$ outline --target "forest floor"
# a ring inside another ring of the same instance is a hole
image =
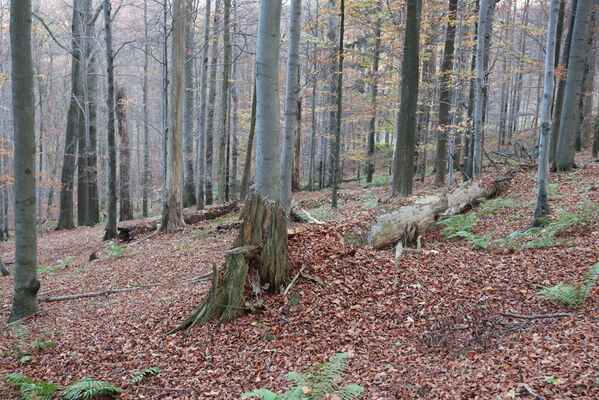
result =
[[[41,311],[18,327],[0,323],[0,377],[16,371],[64,386],[83,377],[110,381],[124,388],[123,399],[237,399],[247,390],[260,387],[283,392],[286,373],[327,361],[334,354],[344,352],[350,355],[346,383],[364,385],[367,399],[493,399],[516,398],[541,399],[599,399],[599,291],[594,286],[585,305],[573,308],[534,295],[543,287],[566,281],[579,282],[583,273],[599,261],[599,224],[596,219],[578,226],[574,222],[556,235],[548,246],[527,248],[509,240],[495,241],[530,225],[535,204],[536,170],[526,170],[516,175],[497,201],[473,208],[479,219],[472,232],[487,248],[474,248],[468,238],[445,239],[438,224],[423,233],[423,253],[405,253],[396,267],[393,250],[351,249],[344,247],[342,235],[357,225],[413,199],[388,200],[389,190],[386,186],[349,186],[342,189],[340,209],[329,212],[330,191],[297,194],[295,202],[326,225],[304,224],[308,228],[289,240],[294,275],[302,266],[305,273],[322,278],[324,286],[300,278],[287,296],[265,296],[266,308],[219,327],[214,321],[188,334],[162,335],[191,313],[209,287],[210,281],[192,282],[188,279],[210,271],[213,263],[220,265],[237,232],[233,229],[217,232],[216,225],[235,219],[238,214],[189,226],[177,234],[143,237],[128,244],[102,242],[103,227],[46,233],[39,241],[41,296],[55,296],[147,285],[152,285],[139,290],[59,302],[41,302]],[[574,216],[577,210],[599,204],[599,163],[581,162],[580,168],[571,173],[552,174],[550,190],[553,215]],[[12,297],[12,277],[0,278],[0,321],[8,319]],[[572,313],[563,318],[525,320],[499,316],[507,312],[525,314]],[[163,372],[139,384],[129,385],[128,381],[143,369],[161,365]],[[4,261],[12,261],[14,242],[0,243],[0,255]],[[0,398],[15,397],[15,392],[0,381]],[[97,253],[99,261],[89,262],[91,252]],[[426,193],[417,185],[417,196]],[[300,299],[295,307],[288,302]]]

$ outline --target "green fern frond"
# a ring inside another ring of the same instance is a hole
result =
[[[89,378],[85,378],[85,379],[72,383],[60,393],[60,396],[68,400],[77,400],[84,399],[88,400],[100,395],[109,396],[114,398],[122,393],[122,390],[110,382],[100,381],[93,380]]]
[[[364,388],[358,385],[347,385],[337,390],[334,394],[338,396],[343,400],[358,400],[363,396],[364,392]]]
[[[539,295],[546,299],[558,301],[570,307],[576,307],[584,304],[590,294],[591,290],[594,285],[599,274],[599,264],[597,264],[582,274],[582,281],[579,285],[571,282],[564,282],[549,288],[545,288],[536,294]]]
[[[129,383],[132,384],[136,384],[140,382],[145,379],[145,378],[150,376],[154,376],[160,373],[163,369],[160,365],[155,367],[151,367],[142,371],[133,378],[131,379]]]
[[[26,400],[35,400],[39,399],[44,400],[50,400],[58,388],[58,385],[52,382],[36,381],[25,375],[20,373],[13,373],[4,377],[3,379],[8,381],[12,386],[19,388],[23,396],[22,398]]]
[[[251,398],[257,398],[265,400],[277,400],[281,398],[276,394],[268,390],[264,389],[255,389],[250,392],[248,392],[242,395],[242,399]]]

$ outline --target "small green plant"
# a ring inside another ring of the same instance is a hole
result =
[[[598,263],[583,274],[581,283],[564,282],[552,287],[545,288],[536,294],[539,295],[546,299],[558,301],[570,307],[576,307],[585,303],[589,295],[591,290],[594,285],[599,274],[599,263]]]
[[[487,249],[492,236],[495,233],[493,232],[483,235],[472,235],[469,239],[472,246],[476,248]]]
[[[13,373],[1,378],[14,387],[19,388],[22,396],[21,399],[26,400],[50,400],[58,388],[58,385],[52,382],[36,381],[25,375],[20,373]]]
[[[148,377],[153,376],[154,376],[160,373],[163,369],[161,366],[152,367],[142,371],[133,378],[131,379],[129,383],[131,384],[135,384],[139,383]]]
[[[461,214],[453,216],[438,222],[439,225],[443,225],[442,233],[446,239],[450,239],[458,237],[466,238],[470,237],[472,229],[475,227],[479,220],[477,215],[472,213],[468,214]]]
[[[515,203],[513,199],[509,198],[495,198],[497,199],[489,200],[483,199],[481,203],[481,208],[479,212],[480,215],[493,216],[497,212],[511,206]]]
[[[61,268],[60,265],[51,265],[43,264],[37,267],[37,273],[40,274],[54,274],[59,272]]]
[[[89,378],[85,378],[85,379],[75,382],[67,386],[64,390],[60,392],[60,396],[65,399],[69,400],[92,399],[98,396],[106,396],[114,398],[122,393],[122,389],[109,382],[93,380]]]
[[[350,385],[342,386],[343,378],[343,373],[347,366],[348,354],[342,353],[332,357],[328,363],[312,366],[305,372],[300,373],[294,372],[287,374],[286,378],[292,389],[282,394],[277,394],[265,389],[256,389],[243,395],[241,399],[250,398],[257,398],[265,400],[317,400],[338,398],[346,400],[356,400],[362,398],[364,390],[361,386],[355,385]]]
[[[108,247],[104,249],[104,252],[108,253],[108,258],[111,259],[118,258],[122,257],[125,253],[127,249],[123,247],[113,244],[111,241]]]
[[[190,242],[187,243],[183,244],[176,247],[175,251],[180,251],[192,246],[194,244]]]
[[[13,324],[12,323],[13,333],[16,339],[16,343],[12,345],[12,355],[19,358],[19,362],[23,364],[31,360],[33,357],[32,353],[37,349],[42,350],[56,345],[56,343],[52,341],[43,341],[43,338],[49,333],[43,333],[36,338],[33,342],[30,342],[29,337],[30,335],[26,327],[22,323],[18,322]]]

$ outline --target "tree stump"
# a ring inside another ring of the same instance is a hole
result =
[[[215,316],[219,317],[218,323],[224,323],[232,320],[243,314],[248,308],[246,304],[246,289],[256,284],[247,285],[248,276],[257,276],[260,287],[268,287],[268,291],[272,293],[278,293],[281,287],[288,282],[291,269],[288,253],[288,241],[285,211],[278,201],[274,202],[262,198],[255,194],[248,197],[241,215],[242,220],[238,235],[231,248],[227,253],[224,274],[220,278],[215,264],[213,274],[212,286],[200,304],[190,316],[168,334],[175,333],[184,329],[188,331],[196,325],[204,325]]]

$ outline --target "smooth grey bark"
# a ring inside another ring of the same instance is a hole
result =
[[[586,56],[585,52],[592,9],[594,5],[591,0],[578,1],[571,44],[569,54],[568,69],[564,94],[563,106],[562,111],[556,151],[556,169],[559,171],[571,171],[575,166],[575,133],[579,124],[578,111],[578,101],[581,91],[581,83],[584,71]]]
[[[537,183],[538,188],[536,206],[534,214],[535,225],[539,226],[547,223],[546,219],[550,212],[548,197],[549,155],[549,146],[551,123],[550,119],[551,115],[552,98],[554,90],[554,71],[556,39],[557,23],[559,12],[559,0],[552,0],[547,32],[547,42],[545,54],[544,89],[543,93],[540,120],[539,157]]]
[[[441,64],[439,116],[439,132],[437,142],[435,185],[437,187],[445,186],[448,160],[448,133],[451,128],[451,119],[450,112],[451,106],[452,78],[451,74],[453,70],[454,47],[456,28],[457,0],[449,0],[448,18],[442,64]]]
[[[100,222],[99,196],[98,189],[98,165],[97,167],[98,151],[97,141],[98,123],[97,110],[99,101],[98,88],[98,54],[96,49],[95,34],[95,25],[96,17],[99,13],[97,9],[93,15],[86,16],[86,54],[88,58],[87,63],[86,81],[87,107],[88,118],[87,119],[87,161],[88,195],[88,224],[92,226]]]
[[[161,229],[167,233],[174,233],[180,227],[185,225],[183,218],[183,106],[184,89],[185,37],[185,14],[186,8],[184,0],[173,0],[173,25],[172,38],[171,99],[170,126],[168,130],[167,143],[166,182],[166,196],[163,200],[163,208]]]
[[[131,179],[130,175],[131,163],[130,144],[127,114],[127,98],[123,88],[120,87],[116,89],[116,107],[117,133],[120,139],[119,154],[119,200],[120,204],[119,213],[119,221],[125,221],[133,219],[133,211],[131,199]]]
[[[41,285],[37,278],[36,186],[35,168],[36,170],[34,83],[34,75],[31,45],[31,0],[11,0],[10,25],[13,127],[14,131],[14,159],[15,243],[15,262],[14,294],[11,313],[7,322],[13,322],[34,314],[39,310],[37,294]]]
[[[212,50],[210,68],[209,89],[207,115],[206,132],[205,163],[206,167],[205,176],[205,204],[210,206],[213,202],[213,187],[212,183],[213,167],[213,155],[214,129],[217,76],[218,46],[218,35],[216,35],[219,23],[219,19],[221,7],[221,0],[216,0],[213,21],[213,31],[215,32],[212,44]]]
[[[331,186],[334,180],[334,136],[333,134],[336,130],[336,125],[337,121],[336,117],[337,99],[336,95],[337,91],[337,81],[336,77],[338,62],[337,36],[335,28],[336,24],[336,20],[333,13],[329,11],[327,38],[328,46],[330,46],[329,63],[329,74],[328,78],[329,82],[329,90],[327,98],[328,102],[327,108],[328,114],[328,132],[325,133],[326,136],[327,148],[331,150],[327,153],[323,153],[323,174],[325,174],[324,181],[323,186]],[[335,10],[337,3],[335,0],[329,0],[328,4],[329,10]]]
[[[577,127],[576,136],[576,151],[580,151],[584,148],[588,147],[590,143],[589,141],[590,137],[588,126],[588,122],[592,114],[594,83],[596,61],[597,55],[595,47],[596,8],[593,8],[589,28],[591,33],[587,35],[586,57],[585,64],[581,86],[581,93],[579,101],[579,118],[580,122]],[[598,0],[594,0],[595,6],[598,4]]]
[[[396,118],[396,127],[398,127],[392,165],[392,196],[400,195],[405,196],[410,195],[412,191],[417,119],[417,107],[419,84],[419,67],[420,15],[422,0],[407,0],[406,30],[404,52],[401,71],[402,72],[401,103],[399,112]]]
[[[247,143],[246,149],[246,156],[244,165],[244,169],[240,191],[240,201],[244,202],[249,194],[249,184],[251,172],[251,165],[254,141],[256,129],[256,108],[257,104],[256,93],[256,85],[254,81],[251,111],[250,130]]]
[[[371,94],[371,99],[372,115],[369,122],[366,151],[367,155],[366,174],[366,182],[371,184],[375,170],[375,163],[374,159],[375,155],[375,141],[376,127],[377,105],[379,64],[381,48],[381,31],[382,19],[380,14],[381,12],[381,1],[379,0],[376,10],[379,14],[377,18],[375,30],[375,41],[373,57],[372,75]]]
[[[198,120],[198,131],[196,147],[197,154],[196,159],[196,207],[198,210],[204,208],[205,201],[204,200],[205,171],[206,165],[206,98],[208,71],[208,65],[210,30],[211,0],[206,0],[203,38],[200,68],[200,78]]]
[[[572,0],[572,11],[569,23],[569,28],[564,45],[561,63],[563,69],[565,69],[565,73],[560,74],[554,101],[552,128],[550,144],[550,153],[549,158],[552,165],[552,170],[556,169],[555,163],[556,159],[556,152],[559,134],[565,89],[567,73],[569,66],[569,56],[576,14],[577,2],[579,0]]]
[[[117,226],[117,192],[116,183],[117,179],[116,170],[116,150],[115,127],[115,114],[114,57],[112,47],[112,23],[111,10],[112,6],[110,0],[104,0],[104,6],[105,46],[107,65],[107,97],[106,101],[107,111],[107,134],[108,156],[108,179],[107,202],[107,213],[104,240],[109,240],[118,237]]]
[[[256,192],[260,197],[271,200],[278,200],[280,196],[279,190],[280,186],[279,154],[280,121],[279,64],[281,0],[262,0],[260,7],[258,34],[258,45],[256,59],[257,134],[256,175]]]
[[[316,146],[317,121],[316,120],[316,104],[318,79],[315,70],[313,73],[313,80],[311,100],[311,124],[310,145],[310,149],[308,177],[308,187],[310,191],[315,191],[315,168]]]
[[[476,91],[474,105],[474,133],[472,155],[472,178],[479,177],[482,172],[482,159],[484,134],[483,130],[484,118],[485,89],[486,85],[485,79],[488,68],[489,52],[492,29],[492,21],[496,3],[495,0],[480,0],[479,15],[477,36],[476,59]]]
[[[185,28],[185,52],[184,83],[185,89],[184,96],[183,117],[184,125],[183,129],[184,151],[184,179],[183,202],[183,207],[190,207],[196,204],[194,177],[193,139],[194,133],[194,92],[195,88],[194,79],[194,59],[190,58],[194,55],[195,47],[194,35],[195,13],[194,0],[187,0],[187,12]]]
[[[143,167],[142,190],[142,215],[144,218],[148,216],[149,212],[148,202],[149,192],[150,170],[149,143],[149,131],[148,92],[149,54],[148,19],[147,0],[144,0],[144,36],[145,40],[144,53],[144,75],[142,92],[143,90],[143,127],[144,131],[143,150]]]
[[[77,220],[79,226],[87,226],[91,225],[89,219],[89,198],[88,153],[89,125],[89,102],[87,80],[89,73],[89,57],[88,50],[92,50],[88,43],[88,24],[87,20],[91,13],[91,0],[81,0],[79,4],[79,20],[81,32],[79,47],[81,51],[82,89],[82,97],[79,105],[80,111],[80,119],[78,129],[78,147],[77,170]]]
[[[286,89],[282,151],[280,163],[281,204],[289,216],[292,197],[292,177],[293,159],[295,136],[299,110],[298,104],[299,88],[300,59],[299,55],[301,22],[301,0],[291,0],[288,62],[287,66]]]
[[[227,172],[227,142],[228,138],[227,129],[227,122],[229,114],[229,93],[230,85],[229,81],[231,69],[231,52],[230,29],[230,22],[231,0],[224,0],[223,27],[223,41],[224,45],[223,68],[221,99],[221,131],[219,136],[218,155],[218,198],[221,205],[227,201],[228,182],[226,178]]]
[[[80,0],[73,0],[72,31],[71,76],[71,93],[69,107],[67,115],[67,121],[62,172],[61,177],[59,209],[59,218],[56,230],[74,229],[73,206],[74,175],[76,164],[76,156],[78,137],[78,129],[81,117],[81,110],[79,104],[82,104],[82,81],[81,72],[82,50],[80,49],[82,25],[80,19],[79,6]]]
[[[334,159],[333,164],[332,197],[331,195],[331,208],[336,209],[338,205],[338,186],[341,180],[340,161],[340,152],[341,132],[343,97],[343,73],[345,53],[344,52],[345,20],[345,0],[340,0],[340,25],[338,57],[337,80],[337,110],[336,115],[337,119],[336,124],[335,138],[333,152]]]
[[[459,20],[457,28],[458,39],[458,43],[455,55],[456,61],[456,84],[453,89],[451,119],[451,132],[449,153],[448,176],[448,185],[451,186],[454,184],[454,175],[455,165],[459,168],[460,160],[460,152],[459,148],[461,145],[461,133],[458,128],[458,113],[460,97],[460,89],[462,74],[462,59],[463,25],[463,4],[458,0],[457,9],[456,11],[459,13]]]

